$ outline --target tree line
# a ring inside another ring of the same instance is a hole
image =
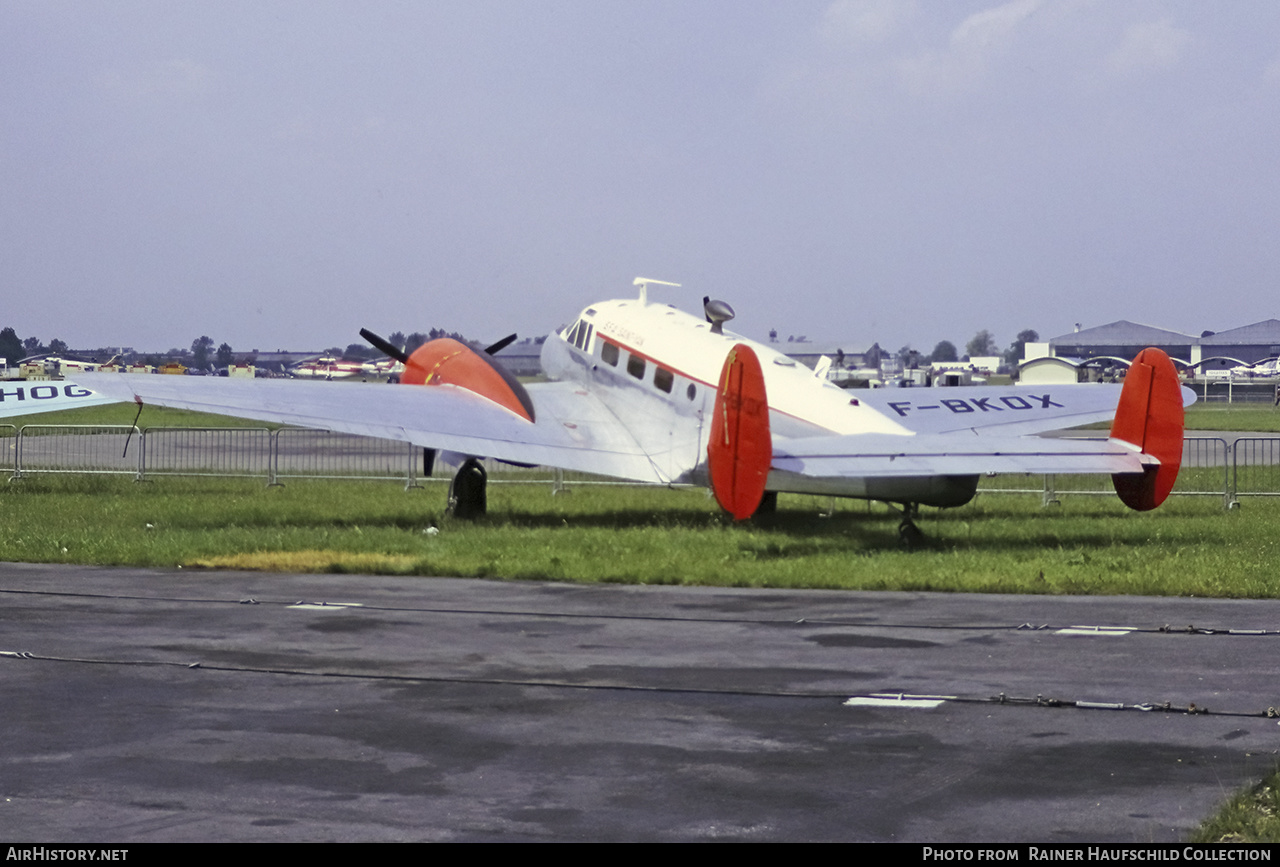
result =
[[[902,347],[897,354],[900,362],[905,366],[910,366],[912,354],[918,363],[941,362],[957,362],[976,357],[1000,356],[1006,365],[1014,367],[1022,360],[1026,343],[1039,341],[1038,332],[1033,329],[1025,329],[1019,332],[1015,340],[1002,353],[990,331],[982,328],[966,343],[963,359],[954,343],[945,339],[938,342],[931,353],[925,355],[918,352],[907,345]]]
[[[126,360],[139,360],[152,367],[170,361],[180,361],[195,369],[206,370],[215,364],[219,367],[229,367],[235,360],[235,351],[226,341],[215,347],[215,341],[206,334],[194,339],[189,349],[171,348],[167,352],[146,354],[130,353]],[[20,338],[12,326],[0,328],[0,356],[14,366],[23,358],[42,355],[66,356],[69,351],[68,345],[62,339],[54,339],[45,344],[36,337]],[[415,332],[406,335],[398,331],[390,335],[389,341],[410,354],[426,342],[443,337],[449,337],[464,343],[469,341],[460,333],[434,328],[425,333]],[[366,343],[352,343],[345,348],[334,346],[324,350],[325,354],[352,359],[364,360],[381,358],[381,352]],[[116,353],[115,348],[103,347],[86,353],[95,361],[104,361]]]
[[[37,337],[19,338],[13,327],[4,327],[0,332],[0,358],[4,358],[11,364],[15,364],[23,358],[34,355],[43,354],[65,354],[68,350],[67,343],[57,338],[50,341],[47,345],[42,343]]]
[[[145,356],[144,363],[154,366],[169,360],[190,362],[189,366],[199,369],[208,369],[213,361],[219,367],[227,367],[234,362],[234,349],[225,341],[215,348],[213,339],[205,334],[193,340],[189,351],[174,348],[160,355],[152,354]],[[1005,363],[1012,367],[1022,359],[1026,343],[1039,341],[1038,332],[1033,329],[1022,330],[1002,354],[990,330],[981,329],[965,345],[964,358],[1002,355]],[[0,329],[0,358],[6,358],[11,365],[26,357],[41,354],[64,355],[68,352],[67,343],[55,338],[45,345],[36,337],[19,338],[13,326]],[[909,366],[913,355],[918,363],[962,361],[961,356],[955,344],[947,340],[937,342],[931,354],[923,355],[907,345],[898,350],[897,357],[904,366]],[[434,328],[425,333],[415,332],[406,335],[399,331],[392,333],[388,341],[410,354],[429,340],[446,337],[467,343],[467,339],[461,333]],[[365,343],[351,343],[345,349],[336,346],[325,349],[326,354],[354,359],[375,359],[381,357],[379,351]],[[113,350],[104,347],[91,354],[110,355]]]
[[[190,366],[200,369],[208,368],[212,359],[221,367],[229,366],[234,360],[234,351],[230,345],[224,342],[214,350],[214,341],[206,335],[194,340],[189,351],[172,347],[167,353],[149,354],[140,358],[144,363],[153,366],[169,361],[191,361]],[[47,355],[66,356],[70,351],[67,342],[57,338],[50,340],[46,345],[37,337],[20,338],[12,326],[7,326],[0,330],[0,356],[13,366],[26,357]],[[96,361],[104,361],[117,353],[114,347],[101,347],[84,352]],[[126,360],[138,360],[139,353],[128,353]]]

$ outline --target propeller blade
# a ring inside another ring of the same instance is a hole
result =
[[[518,335],[513,333],[496,342],[485,349],[484,352],[489,355],[494,355],[516,340]]]
[[[406,364],[409,362],[409,356],[403,351],[376,334],[366,329],[362,328],[359,332],[362,337],[369,343],[389,357]]]

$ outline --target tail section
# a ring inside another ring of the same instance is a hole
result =
[[[1114,474],[1113,483],[1120,499],[1133,510],[1143,511],[1154,509],[1164,501],[1175,484],[1179,470],[1183,448],[1184,410],[1180,383],[1173,363],[1162,350],[1147,347],[1136,356],[1126,377],[1111,430],[1110,436],[1134,445],[1158,462],[1146,464],[1143,474]]]
[[[766,481],[772,460],[772,444],[769,421],[769,412],[763,373],[759,360],[751,347],[738,343],[730,351],[721,372],[708,444],[708,463],[712,489],[719,504],[737,520],[744,520],[755,512],[763,499]]]

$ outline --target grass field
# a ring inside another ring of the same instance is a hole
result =
[[[1205,845],[1219,843],[1280,843],[1280,774],[1272,774],[1257,785],[1231,798],[1216,815],[1207,819],[1188,842]]]
[[[1280,409],[1269,404],[1215,404],[1197,404],[1187,409],[1185,426],[1189,430],[1212,430],[1258,432],[1280,432]]]
[[[1214,403],[1210,404],[1198,403],[1186,409],[1185,428],[1192,431],[1280,432],[1280,409],[1266,403],[1234,404]],[[1111,423],[1104,422],[1081,427],[1096,430],[1108,430]]]
[[[777,517],[734,526],[701,490],[624,487],[580,487],[553,497],[547,485],[490,485],[490,515],[474,524],[445,518],[443,484],[407,492],[395,483],[299,481],[271,489],[254,480],[165,478],[140,485],[123,477],[32,476],[3,487],[0,549],[8,560],[171,567],[214,566],[290,571],[331,571],[634,583],[1018,593],[1179,595],[1257,597],[1280,596],[1280,542],[1273,532],[1280,508],[1274,500],[1252,501],[1242,510],[1226,512],[1214,498],[1173,498],[1155,513],[1132,513],[1111,497],[1068,497],[1059,508],[1043,509],[1037,496],[981,495],[962,509],[923,510],[920,525],[929,538],[923,548],[909,553],[899,548],[896,515],[883,505],[838,500],[836,512],[824,517],[827,499],[783,496]]]

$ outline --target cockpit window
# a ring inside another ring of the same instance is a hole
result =
[[[565,339],[571,343],[579,350],[586,350],[589,344],[595,328],[584,320],[579,320],[573,330]]]
[[[618,346],[604,339],[601,349],[601,358],[605,363],[615,367],[618,365],[620,354]]]
[[[632,354],[628,359],[627,370],[629,374],[638,379],[643,379],[645,374],[645,360],[641,357]]]
[[[671,393],[673,387],[674,377],[672,372],[660,367],[656,367],[654,375],[654,383],[655,387],[664,392]]]

